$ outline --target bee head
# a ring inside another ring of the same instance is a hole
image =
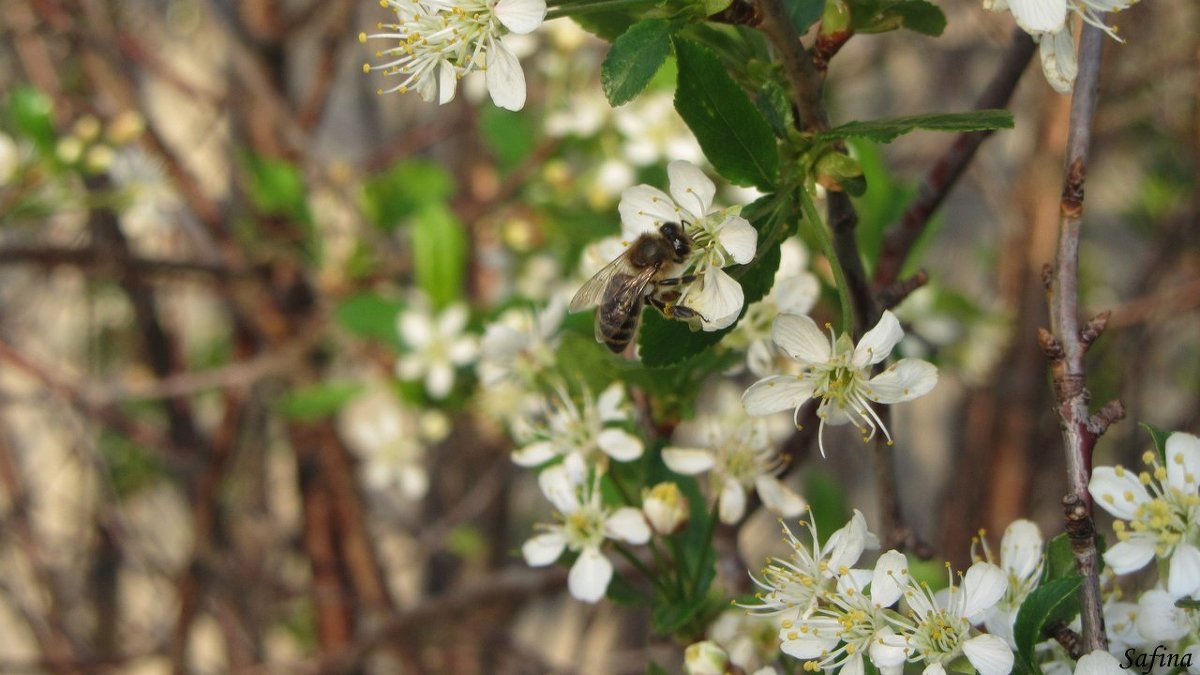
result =
[[[670,222],[665,222],[660,226],[659,230],[663,237],[669,241],[677,258],[681,261],[691,253],[691,244],[690,240],[685,233],[683,227],[680,223]]]

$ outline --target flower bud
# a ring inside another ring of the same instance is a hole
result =
[[[725,675],[728,663],[728,657],[725,651],[715,643],[708,640],[691,644],[685,649],[685,660],[684,665],[687,675]]]
[[[677,484],[670,482],[662,482],[650,489],[643,491],[643,512],[654,530],[661,534],[673,534],[681,531],[687,526],[690,510],[690,502],[681,492]]]
[[[145,121],[138,112],[131,110],[125,110],[113,117],[108,125],[106,133],[108,140],[115,145],[123,145],[135,141],[145,130]]]

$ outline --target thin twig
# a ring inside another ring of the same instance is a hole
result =
[[[915,198],[901,217],[898,223],[889,229],[884,239],[878,263],[874,271],[873,283],[876,290],[883,289],[896,281],[910,252],[930,220],[957,182],[981,145],[994,132],[980,131],[959,134],[951,145],[928,171]],[[995,109],[1006,106],[1037,46],[1026,32],[1016,28],[1011,43],[991,81],[975,103],[975,110]]]
[[[1041,344],[1050,357],[1057,411],[1060,418],[1067,466],[1068,493],[1064,500],[1067,528],[1077,566],[1084,579],[1081,595],[1082,640],[1087,652],[1106,647],[1098,573],[1098,559],[1088,486],[1094,445],[1108,424],[1120,411],[1108,406],[1104,421],[1092,416],[1089,411],[1089,394],[1085,386],[1084,356],[1091,342],[1103,327],[1103,318],[1088,324],[1085,336],[1079,323],[1078,261],[1086,168],[1091,135],[1091,126],[1098,99],[1099,72],[1105,33],[1100,29],[1084,23],[1079,50],[1079,69],[1071,105],[1064,184],[1060,206],[1059,236],[1055,265],[1046,272],[1051,332],[1040,333]]]

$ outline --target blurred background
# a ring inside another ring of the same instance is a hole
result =
[[[549,511],[529,474],[513,466],[505,422],[514,412],[511,392],[478,384],[478,341],[487,324],[569,295],[606,260],[586,245],[618,232],[619,193],[637,182],[666,187],[666,162],[703,156],[671,105],[674,75],[670,60],[650,92],[621,108],[609,108],[598,81],[606,44],[562,18],[514,45],[526,72],[530,102],[517,114],[495,108],[470,77],[450,105],[427,104],[414,95],[376,95],[382,80],[362,70],[377,46],[357,40],[389,15],[374,2],[337,0],[4,0],[0,5],[0,569],[0,673],[643,673],[651,659],[677,670],[682,646],[649,637],[643,610],[573,601],[565,593],[565,568],[527,568],[517,549]],[[1046,85],[1035,58],[1012,99],[1016,128],[989,139],[913,254],[931,280],[897,309],[909,333],[900,350],[936,361],[942,378],[932,394],[893,412],[900,498],[907,521],[940,559],[963,563],[979,527],[997,534],[1016,517],[1033,517],[1048,535],[1060,532],[1064,470],[1047,364],[1034,336],[1047,322],[1041,269],[1053,259],[1069,101]],[[1125,43],[1107,42],[1087,187],[1080,279],[1085,312],[1113,311],[1108,331],[1088,356],[1093,405],[1120,397],[1129,414],[1100,441],[1096,463],[1136,465],[1150,438],[1137,424],[1200,432],[1200,203],[1195,188],[1200,142],[1200,6],[1187,0],[1150,0],[1114,17]],[[826,93],[833,122],[969,109],[998,65],[1011,36],[1012,20],[971,0],[939,0],[949,25],[938,39],[902,32],[853,38],[832,62]],[[888,145],[855,144],[870,190],[857,201],[862,249],[869,262],[951,136],[920,131]],[[786,481],[813,501],[860,509],[877,522],[871,455],[850,429],[827,436],[828,458],[793,442]],[[767,554],[783,552],[775,518],[759,509],[720,536],[732,565],[719,568],[728,593],[740,592]],[[828,264],[812,252],[805,263],[823,284],[817,322],[837,313]],[[588,314],[569,317],[563,331],[594,350]],[[456,340],[462,347],[436,383],[422,371]],[[749,203],[754,194],[722,185],[720,203]]]

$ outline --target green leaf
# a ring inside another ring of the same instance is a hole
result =
[[[932,36],[939,36],[946,27],[946,19],[944,13],[935,5],[925,0],[852,0],[851,5],[851,26],[856,33],[878,33],[894,30],[902,27],[920,33]]]
[[[654,661],[652,659],[647,665],[647,667],[645,675],[669,675],[669,672]]]
[[[55,148],[56,136],[52,121],[53,105],[51,99],[39,91],[31,87],[18,87],[8,97],[5,114],[12,127],[33,141],[43,154],[51,154]]]
[[[825,140],[853,137],[865,138],[882,143],[887,143],[902,135],[918,129],[957,132],[981,131],[1013,128],[1013,117],[1009,111],[1001,109],[991,109],[962,113],[929,114],[860,122],[856,121],[841,125],[819,135],[818,139]]]
[[[879,145],[858,139],[853,139],[848,143],[862,170],[868,189],[854,202],[858,215],[858,224],[856,231],[860,249],[870,264],[868,268],[873,268],[878,259],[887,227],[898,220],[917,193],[915,185],[899,183],[886,164]],[[909,257],[910,264],[917,257],[914,252]]]
[[[1045,563],[1041,580],[1041,584],[1072,576],[1077,575],[1076,566],[1068,535],[1064,532],[1052,538],[1047,546],[1046,551]]]
[[[307,204],[307,186],[301,170],[293,164],[283,160],[247,153],[243,157],[243,163],[249,175],[247,193],[256,210],[265,215],[278,216],[292,219],[299,223],[312,223]]]
[[[801,35],[805,34],[809,29],[822,15],[825,5],[825,0],[784,0],[788,15],[797,32]]]
[[[1143,427],[1150,435],[1153,442],[1160,461],[1165,464],[1166,460],[1166,441],[1172,432],[1163,430],[1148,423],[1142,422],[1139,426]]]
[[[467,241],[463,226],[444,204],[432,203],[420,208],[414,220],[412,230],[412,244],[414,273],[418,286],[432,301],[437,308],[442,308],[459,298],[463,290],[467,253]]]
[[[693,331],[687,323],[668,319],[655,311],[647,311],[644,317],[639,343],[642,362],[647,367],[656,368],[673,365],[705,350],[718,342],[737,326],[737,320],[727,328],[716,331]],[[776,198],[769,194],[744,208],[744,215],[759,232],[760,247],[751,263],[725,269],[729,274],[742,285],[744,300],[742,316],[749,305],[761,299],[770,291],[780,259],[779,242],[761,244],[766,234],[773,231],[781,215],[770,207]]]
[[[376,294],[367,292],[352,296],[342,301],[335,310],[334,315],[338,323],[351,332],[361,337],[371,338],[395,345],[399,344],[396,323],[396,319],[403,307],[402,303]]]
[[[601,66],[601,81],[604,92],[612,106],[619,106],[631,100],[643,91],[663,64],[670,52],[671,24],[663,19],[646,19],[635,24],[613,42],[611,49]]]
[[[315,421],[334,413],[362,391],[362,384],[355,382],[333,382],[318,384],[294,390],[288,393],[281,403],[281,413],[288,418],[304,421]]]
[[[385,231],[391,231],[405,218],[410,216],[420,207],[431,202],[444,202],[452,196],[455,190],[453,178],[441,165],[425,160],[406,160],[397,163],[387,170],[371,177],[363,186],[362,203],[364,214],[375,226]]]
[[[1018,656],[1016,660],[1014,672],[1024,672],[1034,674],[1041,674],[1034,653],[1035,645],[1045,639],[1044,630],[1057,622],[1069,622],[1079,611],[1079,590],[1083,582],[1083,577],[1076,574],[1045,583],[1034,590],[1021,605],[1014,625],[1013,636],[1018,647]]]
[[[520,112],[513,112],[489,105],[484,107],[479,117],[479,129],[486,144],[504,169],[511,169],[531,154],[537,142],[539,135],[527,115]]]
[[[700,44],[676,36],[675,45],[679,71],[674,106],[696,137],[706,156],[719,173],[734,184],[755,186],[768,192],[776,183],[779,161],[775,138],[768,123],[746,94],[733,80],[714,54]]]

